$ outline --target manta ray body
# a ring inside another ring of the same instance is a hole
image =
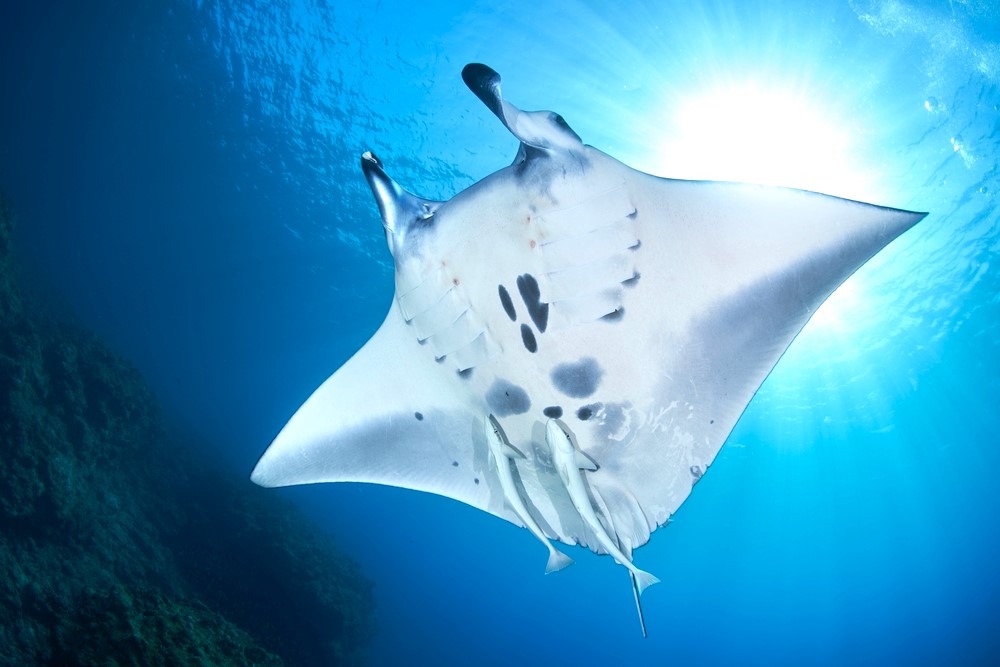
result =
[[[264,487],[324,482],[367,482],[421,490],[453,498],[532,530],[552,550],[546,538],[604,553],[616,551],[626,560],[678,509],[713,461],[751,398],[798,332],[827,297],[862,264],[925,215],[796,190],[740,184],[663,179],[633,169],[581,141],[557,113],[522,111],[501,97],[499,74],[475,63],[462,70],[465,82],[521,143],[514,162],[444,202],[422,199],[401,189],[371,152],[362,155],[361,166],[378,203],[395,269],[395,298],[389,314],[370,340],[305,402],[266,450],[251,476]],[[548,441],[561,431],[576,451],[579,485],[567,486]]]

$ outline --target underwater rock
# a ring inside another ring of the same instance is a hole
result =
[[[188,500],[202,510],[171,526],[167,540],[183,578],[198,589],[203,601],[261,641],[262,645],[285,658],[290,664],[317,665],[353,664],[357,645],[369,640],[374,630],[372,620],[373,598],[371,586],[364,578],[358,566],[337,553],[329,537],[318,532],[306,518],[291,505],[263,489],[249,489],[235,482],[220,484],[210,469],[193,473]],[[292,614],[285,607],[286,601],[294,601]],[[281,600],[281,613],[275,613],[276,600]]]
[[[15,219],[9,200],[0,192],[0,322],[6,321],[16,316],[20,311],[20,295],[15,283],[15,278],[13,264],[13,234]]]
[[[120,585],[99,592],[89,589],[82,592],[56,636],[52,657],[53,664],[184,665],[255,665],[259,667],[278,667],[284,664],[281,659],[258,646],[252,637],[200,602],[166,597],[156,589],[130,589]]]
[[[289,503],[282,503],[246,480],[229,477],[213,469],[186,440],[170,430],[155,397],[136,369],[109,350],[95,335],[46,313],[18,290],[11,247],[14,220],[7,200],[0,194],[0,448],[0,647],[0,665],[50,664],[73,665],[350,665],[360,663],[373,631],[373,594],[357,565],[338,553],[332,542]]]

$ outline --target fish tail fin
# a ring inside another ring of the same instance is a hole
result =
[[[550,549],[550,555],[545,570],[545,574],[549,574],[563,569],[573,564],[575,561],[555,548]]]
[[[636,568],[635,575],[635,587],[638,594],[641,595],[646,588],[661,582],[658,578],[648,572]]]

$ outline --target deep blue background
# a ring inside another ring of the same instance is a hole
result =
[[[358,167],[358,154],[372,148],[409,190],[443,199],[510,161],[517,144],[464,87],[458,75],[465,62],[485,61],[503,74],[508,97],[523,107],[559,110],[584,140],[641,169],[678,178],[704,175],[664,170],[660,152],[673,108],[708,85],[755,76],[812,93],[818,104],[862,138],[868,184],[883,203],[932,213],[850,281],[853,298],[833,297],[838,325],[808,326],[761,389],[707,476],[670,525],[636,553],[636,563],[665,580],[644,597],[650,638],[640,639],[626,575],[609,560],[572,549],[578,565],[551,578],[542,576],[543,555],[529,533],[452,501],[394,489],[345,484],[284,490],[327,527],[375,581],[381,631],[372,652],[373,664],[621,664],[997,664],[1000,660],[1000,577],[998,573],[1000,304],[997,151],[1000,134],[1000,11],[986,1],[729,2],[321,3],[316,0],[0,3],[0,186],[14,199],[26,267],[44,288],[143,370],[175,420],[213,448],[204,454],[243,476],[300,402],[375,331],[392,297],[391,267],[376,210]]]

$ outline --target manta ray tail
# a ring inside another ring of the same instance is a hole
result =
[[[545,574],[549,574],[563,569],[573,564],[573,560],[558,550],[553,548],[551,551],[545,570]]]
[[[640,596],[646,588],[655,584],[660,583],[660,580],[655,576],[647,572],[637,568],[635,575],[635,588]]]
[[[648,637],[644,616],[641,604],[640,597],[635,575],[630,572],[629,574],[639,619],[641,631],[644,638]]]

